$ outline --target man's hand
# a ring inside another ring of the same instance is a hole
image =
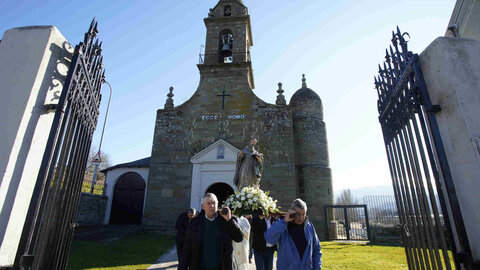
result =
[[[227,221],[229,221],[232,217],[232,216],[231,212],[229,208],[225,206],[226,207],[223,207],[220,211],[220,215]],[[225,208],[227,213],[225,214],[222,213],[223,208],[224,210]]]
[[[284,217],[285,222],[287,222],[287,223],[295,220],[295,218],[290,218],[290,214],[296,213],[296,211],[292,209],[289,209],[285,215],[285,219]]]

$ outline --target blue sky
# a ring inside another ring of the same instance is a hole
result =
[[[275,103],[278,82],[282,82],[287,102],[295,91],[301,87],[301,74],[306,73],[308,87],[316,91],[323,101],[333,179],[335,190],[387,184],[391,183],[376,107],[376,92],[373,87],[373,77],[377,71],[377,65],[384,60],[385,48],[390,44],[391,32],[397,26],[411,35],[410,50],[420,54],[437,36],[443,36],[456,1],[436,0],[432,1],[348,0],[329,1],[311,0],[243,0],[251,17],[253,40],[251,52],[256,95],[270,103]],[[201,44],[205,44],[205,28],[203,20],[218,0],[185,0],[61,1],[24,1],[2,0],[0,4],[0,34],[13,27],[37,25],[55,25],[73,46],[80,42],[93,17],[99,21],[99,37],[103,42],[103,52],[107,78],[114,90],[102,150],[110,154],[114,164],[130,161],[150,156],[156,111],[164,106],[169,87],[174,86],[174,103],[179,106],[193,94],[199,84],[198,57]],[[93,144],[99,144],[108,91],[105,85],[100,118]]]

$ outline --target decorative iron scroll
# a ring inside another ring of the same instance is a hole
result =
[[[386,51],[385,61],[379,67],[378,75],[373,79],[377,91],[379,119],[382,129],[399,216],[409,269],[452,269],[448,249],[452,250],[456,268],[460,269],[460,263],[467,269],[472,269],[471,253],[455,189],[435,116],[440,109],[438,105],[432,105],[421,70],[417,55],[408,50],[409,33],[402,33],[397,26],[396,32],[392,31],[392,44]],[[455,235],[451,233],[451,224],[455,225]],[[441,212],[445,221],[441,221]],[[455,245],[452,236],[457,240]]]
[[[100,92],[105,76],[105,71],[102,64],[101,45],[96,37],[98,33],[97,23],[94,18],[85,36],[84,40],[76,46],[59,101],[58,105],[45,107],[47,112],[55,108],[55,114],[40,169],[34,189],[15,260],[14,269],[22,268],[27,269],[65,269],[74,229],[76,225],[75,221],[83,179],[93,135],[97,123],[101,98]]]

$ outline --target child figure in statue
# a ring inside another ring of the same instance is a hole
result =
[[[236,170],[234,178],[234,183],[237,187],[238,191],[239,190],[246,186],[254,186],[258,187],[262,176],[263,166],[263,154],[256,151],[254,147],[257,142],[256,138],[252,138],[249,145],[247,146],[238,153],[236,165]]]

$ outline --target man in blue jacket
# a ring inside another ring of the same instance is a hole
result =
[[[299,199],[295,199],[292,203],[290,209],[286,214],[284,219],[281,219],[274,223],[264,234],[266,242],[273,244],[278,244],[277,259],[277,270],[317,270],[321,269],[321,258],[322,254],[319,240],[315,231],[313,224],[309,222],[306,216],[307,206],[303,200]]]

